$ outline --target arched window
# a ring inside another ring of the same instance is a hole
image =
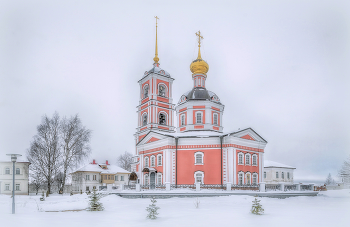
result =
[[[160,166],[162,165],[162,156],[160,153],[157,157],[158,161],[157,160],[157,165]]]
[[[142,125],[145,126],[147,125],[147,118],[148,118],[147,114],[144,114],[142,118]]]
[[[248,173],[246,173],[246,184],[250,185],[251,183],[251,175],[248,171]]]
[[[203,164],[203,156],[204,156],[203,152],[196,152],[195,155],[195,164]]]
[[[255,172],[252,177],[252,183],[253,185],[257,185],[258,183],[257,178],[258,180],[258,176]]]
[[[155,165],[155,156],[151,156],[151,167],[154,167]]]
[[[159,173],[157,175],[157,185],[161,185],[162,183],[162,175],[163,174]]]
[[[205,184],[204,183],[204,173],[201,171],[196,171],[194,175],[195,179],[195,183]]]
[[[144,167],[149,167],[149,159],[150,158],[146,157],[145,157],[144,161],[145,159]]]
[[[181,126],[184,126],[185,124],[185,115],[183,115],[185,114],[181,115]]]
[[[149,185],[149,176],[147,173],[144,177],[144,183],[145,185]]]
[[[5,174],[10,174],[10,168],[6,168],[5,170]]]
[[[202,123],[202,112],[197,112],[196,115],[196,123],[198,124]]]
[[[159,96],[165,97],[166,91],[166,89],[164,85],[159,85]]]
[[[214,125],[218,125],[218,115],[219,114],[215,113],[213,115],[213,123]]]
[[[143,91],[143,95],[144,97],[142,98],[147,98],[148,96],[149,90],[149,86],[147,85],[146,84]]]
[[[246,161],[245,159],[245,164],[248,165],[250,165],[250,154],[247,153],[245,157]]]
[[[238,183],[239,185],[243,185],[243,174],[241,171],[238,175]]]
[[[164,113],[160,113],[159,116],[159,124],[162,125],[166,125],[166,115]]]
[[[238,156],[238,164],[242,164],[243,166],[243,153],[239,153]]]
[[[252,157],[252,165],[257,165],[257,155],[254,154]]]
[[[20,173],[20,168],[16,168],[16,174],[19,175]]]

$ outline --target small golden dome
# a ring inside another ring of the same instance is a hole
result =
[[[203,60],[200,58],[198,58],[192,62],[190,66],[190,69],[193,74],[205,74],[206,76],[206,72],[207,73],[209,69],[209,65]]]

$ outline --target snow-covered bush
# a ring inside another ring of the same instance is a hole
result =
[[[40,198],[40,201],[45,201],[45,194],[43,190],[42,193],[42,194]]]
[[[86,210],[93,211],[102,211],[104,209],[102,203],[99,202],[99,201],[101,197],[101,195],[96,192],[98,190],[94,189],[93,190],[93,191],[91,195],[89,196],[90,200],[88,209]]]
[[[146,208],[146,212],[147,210],[148,212],[147,218],[152,219],[156,219],[158,214],[157,210],[161,208],[157,207],[155,203],[157,202],[155,198],[153,197],[151,200],[152,204],[151,204]]]
[[[256,215],[260,215],[264,213],[264,209],[263,209],[261,204],[260,203],[260,199],[259,201],[256,197],[254,201],[251,202],[253,202],[251,210],[251,213]]]

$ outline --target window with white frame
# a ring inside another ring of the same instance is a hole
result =
[[[155,156],[151,156],[151,167],[154,167],[155,165]]]
[[[149,158],[147,157],[145,157],[145,161],[144,165],[145,167],[149,167]]]
[[[5,184],[5,191],[9,191],[10,189],[10,184]]]
[[[142,118],[142,125],[145,126],[147,125],[147,116],[148,118],[147,114],[144,114]]]
[[[120,179],[120,181],[124,181],[124,176],[121,176]]]
[[[279,178],[279,174],[280,173],[276,172],[276,178]]]
[[[86,180],[90,180],[90,175],[86,175]]]
[[[166,115],[164,113],[160,113],[159,116],[159,124],[162,125],[166,125]]]
[[[184,126],[185,124],[185,115],[183,115],[185,114],[181,115],[181,126]]]
[[[199,171],[195,172],[195,183],[199,183],[204,184],[204,178],[203,180],[204,177],[204,173],[202,171]]]
[[[157,184],[160,185],[162,184],[162,174],[160,173],[158,173],[157,178]]]
[[[195,164],[203,164],[203,158],[204,154],[201,152],[196,152],[195,155]]]
[[[119,181],[118,177],[120,176],[116,175],[115,177],[115,181]]]
[[[264,174],[264,178],[268,177],[267,176],[265,171]]]
[[[284,172],[281,173],[281,178],[284,179]]]
[[[97,176],[98,175],[93,175],[93,180],[96,180]]]
[[[196,123],[198,124],[202,123],[202,112],[197,112],[196,115]]]
[[[149,88],[147,84],[144,88],[144,97],[142,98],[147,98],[148,96]]]
[[[238,156],[238,164],[242,164],[243,166],[243,153],[239,153]]]
[[[239,173],[238,178],[238,183],[239,185],[243,185],[243,173]]]
[[[16,168],[16,175],[19,175],[20,173],[20,168]]]
[[[18,191],[20,191],[20,184],[16,184],[15,186],[15,190]]]
[[[257,184],[258,180],[257,182],[258,177],[256,173],[254,173],[252,177],[252,182],[254,185],[258,185]]]
[[[5,174],[10,174],[10,168],[6,168],[5,170]]]
[[[215,113],[213,115],[213,123],[214,125],[218,125],[218,115],[219,114]]]
[[[246,184],[250,185],[251,183],[251,174],[250,173],[246,173]]]
[[[252,157],[252,165],[257,165],[257,155],[254,154]]]
[[[165,96],[166,92],[166,87],[163,85],[159,85],[159,96],[165,97],[166,95]]]
[[[144,177],[144,184],[147,185],[149,184],[149,177],[147,173]]]
[[[89,191],[89,186],[86,186],[86,191]]]
[[[291,173],[287,172],[287,179],[290,179],[290,174]]]
[[[160,153],[157,157],[158,161],[157,159],[157,165],[160,166],[162,165],[162,156]]]
[[[246,165],[250,165],[250,154],[247,153],[245,156],[245,163]]]

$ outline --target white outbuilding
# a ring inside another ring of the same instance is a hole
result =
[[[28,195],[29,171],[29,167],[30,163],[25,161],[20,161],[20,160],[15,163],[15,195]],[[12,195],[13,185],[13,163],[10,161],[0,161],[0,194]]]
[[[293,178],[294,170],[297,168],[280,163],[268,160],[264,160],[264,174],[263,179],[264,177],[264,182],[272,184],[279,183],[283,182],[293,184]]]

